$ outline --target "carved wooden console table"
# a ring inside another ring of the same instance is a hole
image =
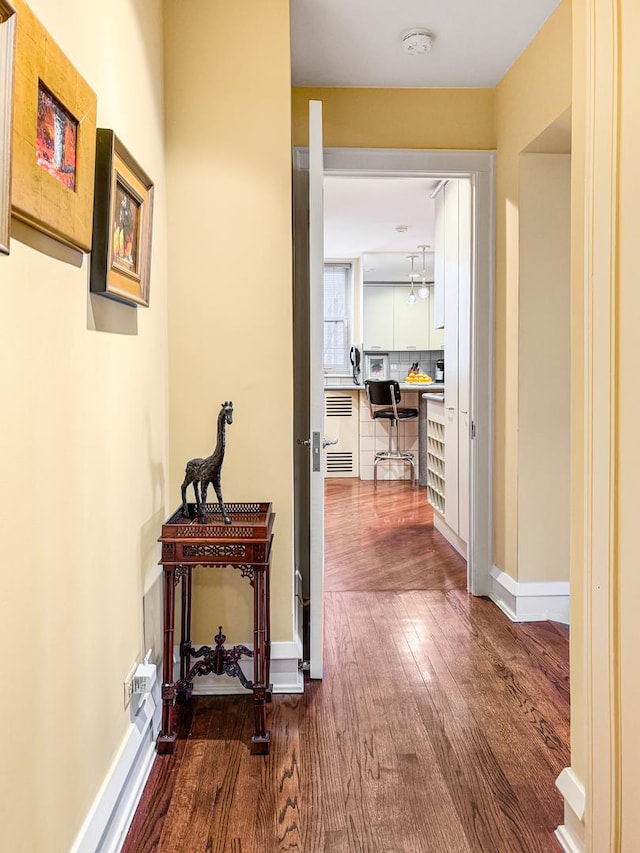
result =
[[[243,685],[253,691],[254,709],[254,733],[251,739],[251,751],[256,754],[269,754],[270,732],[266,730],[265,703],[271,700],[270,669],[270,619],[269,604],[270,558],[275,516],[270,503],[245,503],[227,504],[227,510],[233,522],[229,525],[224,524],[219,505],[206,503],[204,521],[197,518],[194,504],[189,504],[189,517],[183,517],[181,507],[163,524],[161,537],[164,584],[164,651],[162,697],[163,702],[161,731],[157,740],[157,752],[173,753],[176,737],[172,717],[173,702],[184,703],[190,699],[193,679],[197,676],[213,672],[238,677]],[[225,650],[221,626],[215,640],[215,647],[204,646],[197,650],[191,643],[191,615],[192,571],[196,565],[211,567],[234,566],[253,587],[253,622],[254,644],[253,652],[242,645]],[[173,659],[175,609],[175,587],[181,582],[181,607],[182,623],[180,649],[180,679],[174,682]],[[253,683],[246,680],[239,664],[241,656],[253,657]],[[191,658],[199,660],[191,666]]]

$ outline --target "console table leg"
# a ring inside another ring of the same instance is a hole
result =
[[[192,590],[192,566],[186,565],[181,567],[182,576],[181,583],[181,621],[180,666],[180,681],[184,684],[187,679],[191,665],[191,612]],[[192,687],[190,683],[186,689],[177,689],[176,694],[176,702],[182,705],[191,699]]]
[[[177,734],[172,730],[171,719],[175,692],[173,674],[173,652],[175,609],[175,566],[163,566],[164,578],[164,636],[163,657],[162,714],[161,729],[157,741],[157,751],[161,754],[173,753]]]
[[[265,662],[265,610],[264,587],[264,570],[257,570],[254,577],[254,677],[253,690],[254,712],[254,734],[251,739],[251,753],[256,754],[268,754],[270,743],[270,734],[266,729],[265,705],[268,686],[265,682],[266,675]]]
[[[270,626],[270,566],[267,565],[265,571],[265,581],[264,594],[265,598],[264,609],[265,623],[264,627],[265,633],[265,686],[267,691],[266,700],[269,704],[272,700],[272,686],[270,682],[271,643]]]
[[[265,711],[266,691],[263,685],[254,685],[253,691],[254,709],[254,734],[251,739],[250,750],[252,754],[260,754],[265,755],[269,754],[270,744],[270,732],[266,730]]]

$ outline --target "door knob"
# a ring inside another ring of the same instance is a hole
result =
[[[311,443],[310,439],[303,440],[298,438],[297,443],[297,444],[302,446],[309,447],[310,447]]]
[[[339,439],[338,438],[330,440],[328,439],[324,439],[323,437],[322,444],[323,448],[334,445],[338,444]]]

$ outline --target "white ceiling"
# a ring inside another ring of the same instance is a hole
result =
[[[294,85],[327,86],[436,87],[479,87],[496,85],[559,4],[559,0],[291,0],[292,60],[292,80]],[[411,57],[401,48],[401,36],[405,31],[418,27],[427,29],[434,37],[430,53]]]
[[[410,270],[410,261],[405,257],[409,254],[419,254],[414,266],[418,273],[422,267],[422,252],[417,247],[422,244],[433,246],[435,202],[430,197],[439,180],[425,178],[396,178],[338,177],[328,176],[324,182],[325,258],[330,259],[349,259],[364,256],[365,279],[371,281],[405,280]],[[408,226],[405,232],[397,232],[397,226]],[[432,256],[428,255],[428,270],[432,269]]]
[[[294,85],[337,86],[432,87],[495,86],[558,5],[559,0],[366,0],[291,0],[292,36],[292,77]],[[406,254],[416,252],[418,244],[433,243],[433,201],[428,197],[437,182],[430,179],[354,178],[325,177],[325,258],[342,259],[360,257],[366,253],[375,253],[375,258],[364,258],[367,280],[397,280],[411,269]],[[434,34],[431,52],[421,56],[408,56],[401,47],[401,35],[410,28],[422,27]],[[404,235],[394,231],[397,225],[409,226]]]

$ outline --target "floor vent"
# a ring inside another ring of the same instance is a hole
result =
[[[353,456],[352,452],[326,451],[326,474],[353,474]]]
[[[326,395],[325,400],[325,413],[327,417],[353,417],[353,399],[352,395],[337,396]]]

